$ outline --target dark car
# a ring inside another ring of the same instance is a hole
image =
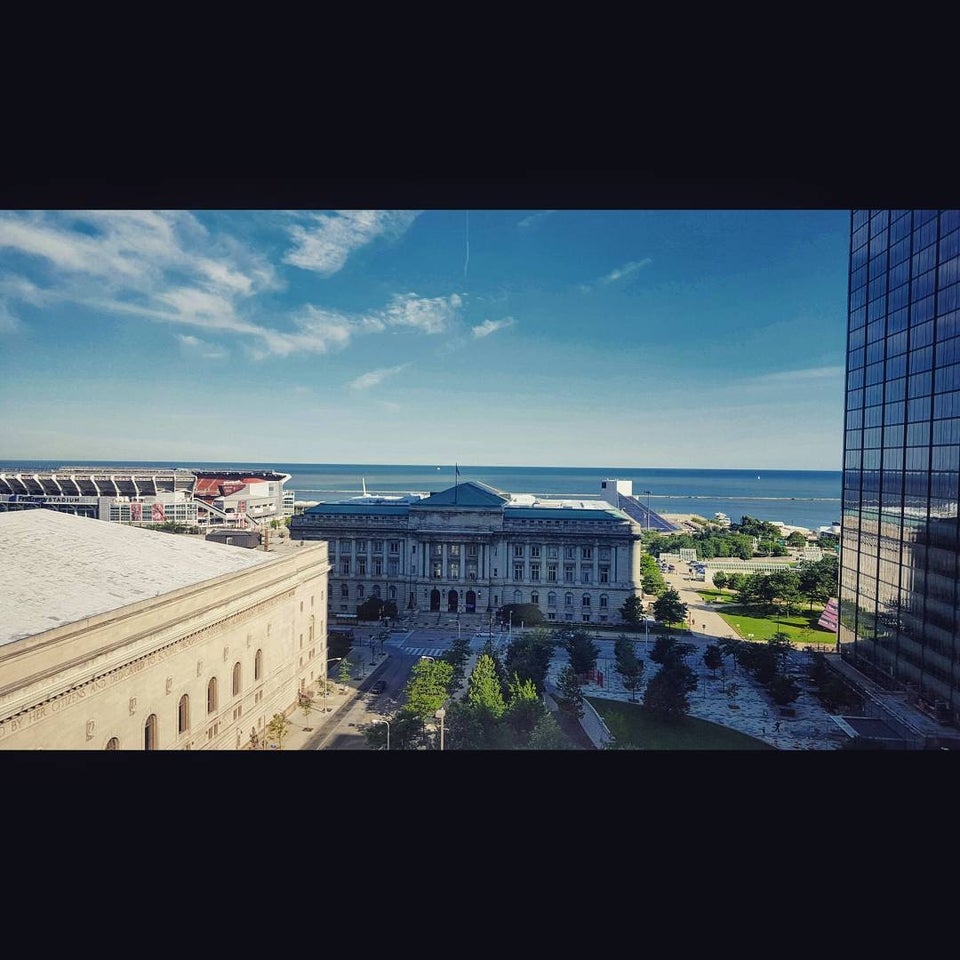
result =
[[[387,683],[383,680],[378,680],[373,684],[371,688],[371,694],[376,695],[383,693],[387,688]]]

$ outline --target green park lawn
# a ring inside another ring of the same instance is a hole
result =
[[[707,602],[716,601],[717,605],[723,604],[728,608],[715,611],[732,629],[734,634],[748,640],[751,633],[754,640],[766,640],[772,638],[778,629],[787,635],[792,643],[802,648],[807,645],[828,645],[832,648],[835,643],[835,633],[817,626],[824,605],[815,604],[813,608],[799,611],[789,616],[781,615],[778,623],[777,615],[759,616],[755,610],[743,608],[734,603],[734,594],[712,589],[703,589],[696,592]]]
[[[773,746],[741,732],[707,721],[687,716],[671,721],[666,721],[649,712],[641,703],[588,697],[587,701],[595,708],[614,737],[618,747],[651,750],[774,750]]]

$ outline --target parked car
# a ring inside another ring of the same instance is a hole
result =
[[[371,690],[372,695],[378,695],[386,691],[387,685],[384,680],[378,680],[372,685]]]

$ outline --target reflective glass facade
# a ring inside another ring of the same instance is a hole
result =
[[[860,670],[889,688],[913,690],[946,719],[960,721],[960,602],[958,598],[960,458],[960,210],[856,210],[851,214],[851,228],[840,582],[840,647],[842,655]]]

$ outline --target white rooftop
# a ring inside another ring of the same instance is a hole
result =
[[[0,592],[0,645],[181,588],[274,560],[275,556],[267,552],[120,525],[110,522],[74,516],[46,509],[0,512],[0,550],[4,559],[3,588]]]

